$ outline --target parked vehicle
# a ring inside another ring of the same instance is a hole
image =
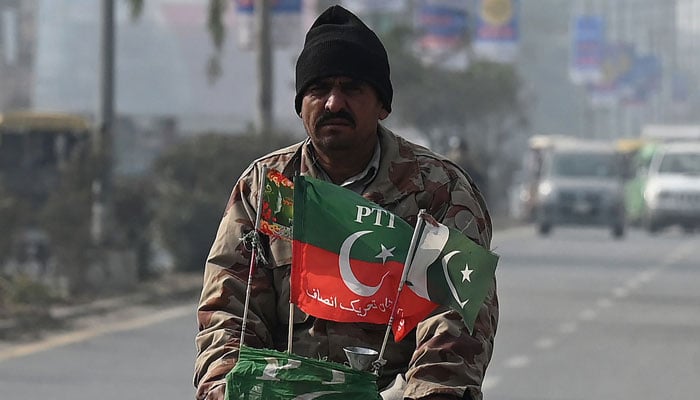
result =
[[[77,115],[26,111],[0,114],[0,180],[9,191],[34,207],[39,207],[58,184],[63,169],[69,160],[79,151],[89,151],[88,142],[90,138],[90,126],[87,120]]]
[[[7,254],[0,254],[0,273],[5,259],[12,259],[25,267],[29,265],[40,265],[36,269],[40,275],[45,270],[50,250],[47,233],[40,227],[39,215],[52,192],[56,190],[67,173],[66,169],[70,161],[89,151],[90,127],[88,121],[79,116],[66,114],[34,112],[27,111],[0,114],[0,201],[7,205],[5,212],[12,215],[12,223],[3,226],[2,248],[6,248]],[[27,268],[21,272],[28,273]]]

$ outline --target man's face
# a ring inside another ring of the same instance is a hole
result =
[[[376,134],[378,121],[387,117],[388,113],[384,108],[374,88],[365,82],[345,77],[330,77],[318,81],[309,86],[304,95],[301,108],[301,116],[306,130],[317,150],[328,153],[335,151],[373,149],[376,142]]]

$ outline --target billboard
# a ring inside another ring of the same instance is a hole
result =
[[[603,71],[602,70],[605,53],[606,44],[605,39],[605,21],[602,16],[594,15],[578,15],[573,18],[571,33],[571,51],[569,72],[570,78],[573,83],[581,85],[598,83],[602,78]]]
[[[414,47],[418,56],[427,64],[437,64],[454,69],[465,69],[468,64],[467,56],[468,32],[469,28],[468,7],[465,1],[451,0],[423,0],[417,2],[414,11],[414,23],[417,34]]]
[[[472,45],[474,53],[478,58],[492,61],[509,63],[514,61],[517,55],[519,38],[519,0],[476,0],[476,7],[474,36]]]
[[[304,33],[302,29],[302,0],[271,0],[270,13],[271,40],[275,47],[287,47],[291,45],[303,43]],[[235,0],[235,22],[239,47],[245,49],[254,49],[256,43],[255,0]]]

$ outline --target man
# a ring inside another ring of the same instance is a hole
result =
[[[295,107],[309,136],[306,140],[258,159],[244,172],[235,185],[206,264],[203,289],[198,310],[199,332],[196,339],[198,350],[195,378],[198,399],[222,399],[224,392],[224,378],[236,362],[249,269],[250,251],[240,239],[253,229],[259,192],[258,184],[263,164],[291,178],[297,174],[323,179],[353,190],[413,224],[420,208],[425,210],[444,224],[456,228],[487,249],[491,244],[491,221],[481,195],[466,173],[449,160],[399,137],[379,124],[390,114],[393,94],[386,51],[376,35],[354,15],[340,6],[333,6],[320,15],[307,33],[304,47],[297,61]],[[492,351],[498,316],[498,305],[494,285],[479,313],[473,334],[469,334],[459,314],[445,308],[439,308],[398,344],[390,340],[385,351],[386,364],[378,381],[384,399],[482,399],[481,385]],[[265,264],[258,264],[252,280],[252,289],[245,340],[247,346],[285,350],[287,346],[291,245],[283,240],[264,240]],[[296,309],[294,314],[293,352],[303,356],[345,362],[343,347],[356,345],[380,349],[386,326],[361,323],[340,323],[316,318]]]

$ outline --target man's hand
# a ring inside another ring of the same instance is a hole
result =
[[[205,399],[206,400],[224,400],[225,394],[225,389],[226,385],[225,384],[221,384],[221,385],[216,386],[209,391]]]

